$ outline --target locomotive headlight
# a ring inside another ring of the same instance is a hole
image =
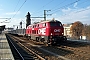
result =
[[[52,33],[51,34],[52,36]]]
[[[50,37],[51,39],[52,37],[52,32]]]
[[[63,32],[62,35],[64,34]]]

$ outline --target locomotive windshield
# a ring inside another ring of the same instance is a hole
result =
[[[57,26],[57,27],[62,26],[61,22],[50,22],[50,26],[52,27]]]

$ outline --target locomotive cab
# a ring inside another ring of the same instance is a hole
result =
[[[64,37],[64,29],[62,23],[56,20],[57,21],[53,21],[49,22],[49,30],[50,28],[49,33],[49,38],[47,39],[49,39],[48,43],[51,44],[57,44],[63,41],[66,41],[67,39],[65,35]]]

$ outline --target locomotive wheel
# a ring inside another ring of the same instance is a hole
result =
[[[49,42],[46,42],[45,45],[47,46],[51,46],[53,45]]]
[[[47,40],[45,41],[44,42],[45,46],[50,46],[49,41]]]
[[[51,44],[45,43],[45,46],[51,46]]]
[[[45,39],[43,37],[40,41],[44,43]]]
[[[39,37],[36,37],[36,41],[39,42]]]

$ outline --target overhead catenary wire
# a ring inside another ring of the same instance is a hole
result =
[[[65,2],[67,1],[65,0],[64,0],[58,4],[49,10],[52,10],[58,6],[64,3]]]
[[[69,6],[81,0],[77,0],[73,2],[63,6],[54,10],[50,10],[52,11],[56,11],[52,13],[52,14],[57,12],[61,10],[59,9],[66,8],[68,6]],[[51,1],[47,3],[47,4],[42,7],[42,8],[46,6],[54,0],[51,0]],[[22,5],[13,17],[17,14],[20,9],[21,9]],[[26,2],[22,3],[24,4]],[[25,1],[26,1],[27,0],[25,0]],[[64,2],[64,1],[63,0],[63,2]],[[36,13],[35,12],[35,14],[36,14]],[[40,14],[40,16],[41,16],[41,15]]]
[[[88,8],[77,11],[73,12],[73,14],[72,15],[82,12],[86,11],[90,9],[90,7]],[[71,14],[66,14],[62,16],[66,17],[64,16],[67,15],[69,16]]]
[[[72,15],[77,14],[75,13],[79,13],[90,9],[90,8],[81,7],[84,8],[85,8],[85,9],[74,11],[73,10]],[[85,0],[87,1],[84,1],[78,4],[79,5],[83,4],[89,1],[90,0]],[[67,14],[69,13],[62,15],[62,16],[66,17],[64,16],[69,16],[70,14],[71,13]],[[89,3],[89,5],[90,5],[90,4]]]
[[[80,13],[85,11],[90,10],[90,6],[89,8],[78,11],[75,12],[75,14]]]
[[[75,12],[76,13],[82,12],[90,9],[90,7],[86,9],[85,9]]]
[[[32,14],[36,14],[43,11],[41,9],[53,2],[55,0],[52,0],[50,1],[44,5],[40,8],[35,11],[36,12]]]
[[[60,11],[60,9],[62,9],[72,5],[82,0],[77,0],[73,2],[72,2],[61,7],[50,11],[55,11],[51,14],[53,14]],[[85,0],[87,1],[84,1],[77,5],[79,5],[87,2],[89,0]],[[41,16],[44,14],[40,15]],[[64,2],[64,1],[63,0],[63,2]]]
[[[67,7],[75,3],[80,1],[81,0],[77,0],[75,1],[70,3],[60,7],[50,11],[55,11],[50,14],[52,14],[57,13],[55,12],[61,11],[59,10]],[[66,1],[61,2],[64,3]],[[40,14],[40,16],[41,16],[41,15]]]
[[[84,13],[82,12],[88,11],[89,13],[90,7],[86,8],[81,10],[75,11],[72,13],[65,15],[57,17],[58,18],[64,18],[62,17],[69,19],[69,20],[73,19],[73,16],[78,16],[79,13]],[[81,17],[81,16],[80,15],[80,17]],[[89,17],[89,16],[88,15],[88,17]],[[69,17],[71,18],[68,18]],[[85,19],[85,21],[86,21],[86,20]]]
[[[15,7],[14,11],[15,13],[16,8],[18,5],[20,1],[21,0],[19,0]],[[4,18],[2,19],[6,19],[10,20],[12,18]]]
[[[12,19],[13,19],[22,7],[25,3],[27,0],[24,1],[24,2],[20,7],[16,13],[16,14],[13,15]]]
[[[65,5],[59,8],[57,8],[53,10],[52,9],[54,8],[50,9],[52,11],[56,11],[51,14],[53,14],[60,11],[59,9],[62,9],[74,4],[82,0],[77,0],[73,2]],[[84,1],[78,4],[79,5],[83,4],[89,1],[87,0]],[[65,2],[67,0],[63,1],[62,2],[61,4]],[[41,16],[44,14],[40,15]],[[66,15],[66,14],[65,13],[65,15]]]
[[[63,4],[66,0],[64,0],[52,8],[48,10],[51,10],[59,5]],[[42,16],[43,16],[43,14],[39,15]]]
[[[61,10],[59,9],[65,8],[75,3],[80,1],[81,0],[77,0],[73,2],[68,4],[56,9],[55,9],[51,11],[56,11],[52,13],[50,14],[53,14],[57,12]]]
[[[90,0],[84,0],[84,1],[78,4],[79,5],[86,3],[86,2],[90,1]]]
[[[15,7],[14,11],[14,13],[16,9],[20,1],[21,0],[18,0],[18,1]]]
[[[75,3],[80,1],[81,0],[77,0],[73,2],[72,2],[61,7],[57,8],[53,10],[50,11],[55,11],[50,14],[52,14],[57,13],[55,12],[61,11],[59,10],[67,7]],[[66,1],[61,2],[64,3]],[[41,15],[40,14],[40,16],[41,16]]]
[[[60,11],[59,9],[65,8],[74,4],[80,1],[81,0],[77,0],[73,2],[72,2],[61,7],[53,10],[54,11],[56,11],[50,14],[53,14],[57,12]],[[64,3],[66,1],[61,2]],[[40,16],[42,16],[41,14]],[[52,11],[52,10],[51,9],[51,11]]]

